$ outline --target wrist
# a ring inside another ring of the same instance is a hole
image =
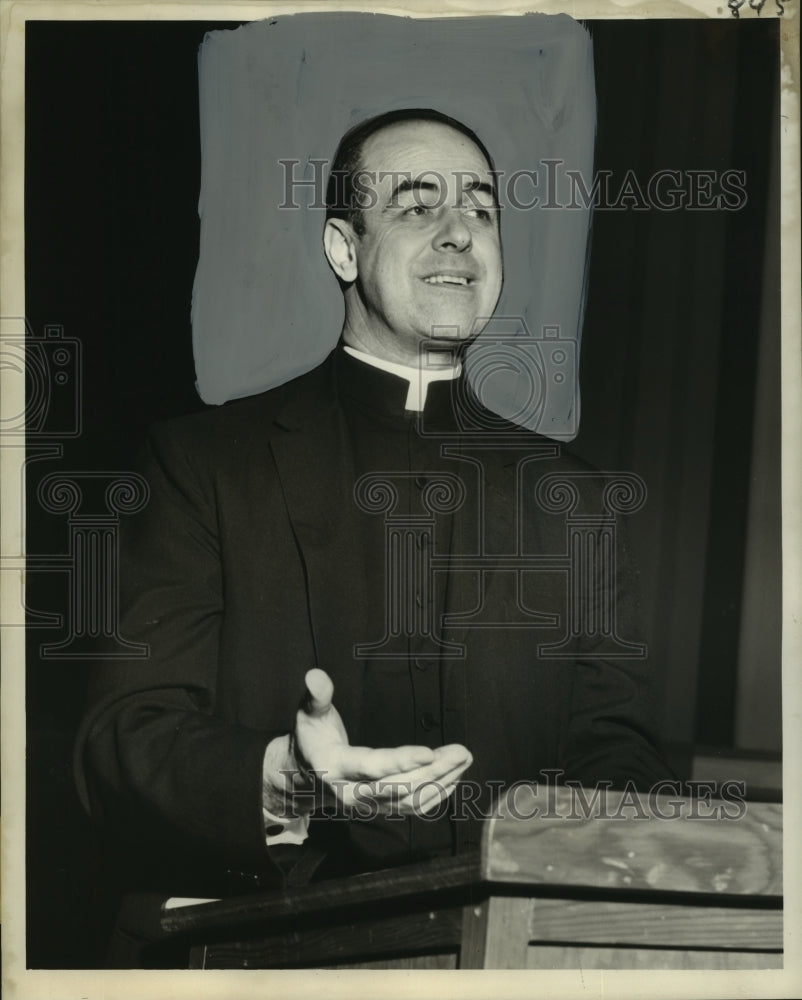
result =
[[[312,807],[309,792],[313,786],[311,778],[307,775],[295,756],[292,738],[288,733],[270,741],[266,748],[263,760],[263,807],[275,815],[297,815],[299,811],[303,813],[309,813]]]

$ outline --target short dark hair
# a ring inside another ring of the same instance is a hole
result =
[[[409,108],[395,110],[367,119],[349,130],[341,140],[334,157],[328,179],[326,195],[326,219],[335,218],[348,221],[359,235],[364,232],[364,224],[354,182],[355,176],[362,166],[362,151],[367,140],[386,127],[402,122],[431,122],[448,126],[464,135],[481,151],[492,172],[494,167],[492,158],[483,143],[471,129],[459,121],[433,109],[425,108]]]

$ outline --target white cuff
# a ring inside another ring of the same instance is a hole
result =
[[[274,845],[283,844],[302,845],[308,837],[309,816],[298,816],[290,820],[280,818],[263,806],[263,815],[266,833],[266,838],[265,842],[268,847]],[[280,832],[266,832],[275,827],[281,827]]]

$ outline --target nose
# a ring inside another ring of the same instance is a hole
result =
[[[462,252],[471,248],[472,242],[472,237],[470,229],[466,223],[461,211],[445,212],[442,222],[433,239],[433,245],[436,250],[451,252]]]

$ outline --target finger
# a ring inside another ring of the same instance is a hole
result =
[[[466,747],[460,744],[451,744],[438,747],[435,751],[435,759],[453,760],[455,764],[462,758],[468,759],[472,763],[472,755]]]
[[[399,794],[408,795],[412,789],[407,785],[400,789],[396,786],[379,790],[374,782],[363,779],[351,782],[341,781],[332,783],[332,789],[345,806],[369,806],[382,814],[399,813],[398,802]]]
[[[412,788],[409,782],[395,783],[388,785],[384,782],[374,783],[364,781],[352,783],[342,790],[342,799],[345,805],[364,805],[369,804],[376,809],[379,814],[411,815],[420,814],[430,811],[440,802],[449,797],[456,787],[457,782],[429,782]]]
[[[399,807],[405,810],[411,809],[415,812],[419,811],[422,804],[433,798],[444,798],[451,794],[458,782],[465,768],[459,767],[437,778],[431,778],[417,782],[410,787],[409,780],[395,784],[397,802]],[[379,792],[382,793],[385,782],[379,782]]]
[[[388,782],[396,782],[414,786],[430,781],[440,781],[444,783],[455,779],[467,769],[473,761],[472,754],[460,746],[458,753],[456,747],[451,754],[442,756],[422,767],[409,771],[384,776],[381,780],[381,784]]]
[[[443,802],[453,794],[457,786],[457,782],[450,783],[432,782],[418,787],[412,795],[408,796],[394,804],[394,811],[401,815],[425,815],[433,812]]]
[[[371,804],[382,814],[393,813],[403,815],[420,814],[432,810],[437,804],[450,796],[456,788],[461,770],[457,769],[440,781],[429,780],[413,786],[407,779],[397,782],[361,780],[337,783],[336,794],[346,806]]]
[[[419,813],[424,815],[434,811],[440,804],[452,795],[456,788],[456,783],[441,787],[439,791],[434,792],[430,797],[426,798],[422,796],[418,809]]]
[[[305,676],[306,692],[301,703],[301,710],[306,714],[312,717],[321,717],[329,711],[332,703],[334,687],[330,677],[321,669],[315,668],[308,671]]]
[[[430,785],[442,785],[449,784],[458,779],[467,767],[460,765],[444,772],[440,769],[434,770],[430,767],[421,768],[413,771],[390,776],[376,780],[375,784],[378,793],[389,797],[393,788],[397,797],[407,797],[423,786]]]
[[[342,751],[340,766],[343,777],[349,780],[359,780],[363,779],[374,781],[384,778],[389,775],[398,776],[434,761],[434,751],[427,747],[404,746],[396,748],[345,747]]]
[[[461,777],[466,769],[466,765],[460,765],[441,775],[435,781],[442,786],[455,784]]]
[[[399,802],[376,800],[377,813],[381,815],[406,816],[416,816],[431,815],[457,788],[456,783],[448,786],[439,785],[435,788],[427,788],[413,798],[403,800]]]

